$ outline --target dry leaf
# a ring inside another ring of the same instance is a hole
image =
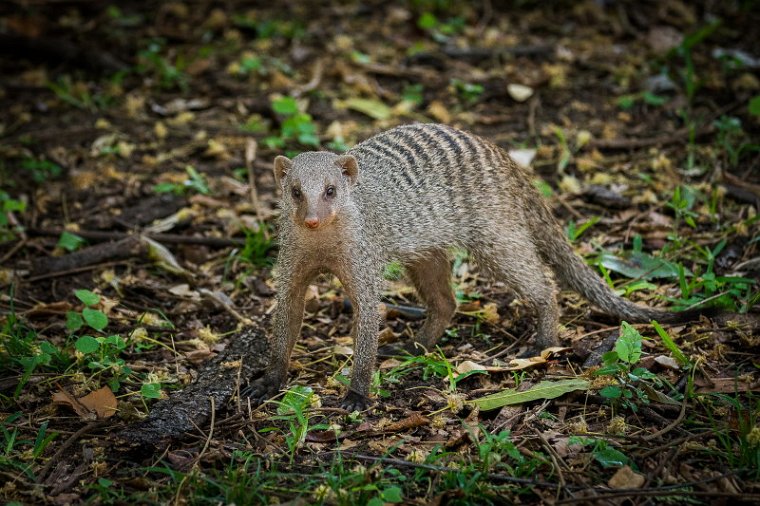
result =
[[[520,358],[511,359],[507,367],[503,370],[520,370],[539,365],[544,364],[547,362],[546,358],[539,356],[538,357]]]
[[[384,360],[379,364],[378,368],[379,370],[383,370],[392,369],[399,366],[402,362],[397,359],[393,358],[389,358],[389,359]]]
[[[118,401],[109,387],[103,387],[79,399],[80,402],[86,407],[92,411],[94,411],[99,419],[103,419],[111,417],[116,413]]]
[[[676,370],[681,369],[678,363],[673,357],[662,355],[657,356],[653,359],[656,363],[666,368]]]
[[[355,447],[359,444],[357,441],[349,439],[344,439],[346,440],[343,440],[338,449],[343,451],[351,449]]]
[[[339,345],[337,345],[333,347],[333,353],[337,355],[346,356],[352,356],[354,352],[353,353],[353,348],[349,346]]]
[[[540,356],[525,358],[517,358],[512,360],[505,366],[487,366],[471,361],[463,361],[456,366],[456,372],[455,377],[473,371],[501,372],[519,370],[543,364],[554,354],[569,350],[570,348],[557,346],[547,348],[541,351]]]
[[[510,157],[518,164],[524,167],[528,168],[531,166],[532,162],[536,155],[537,151],[536,149],[513,149],[508,152]]]
[[[736,392],[741,392],[760,391],[760,382],[751,382],[752,378],[745,376],[740,377],[702,378],[698,378],[695,382],[697,386],[697,393],[703,394],[706,393],[723,393],[732,394]]]
[[[80,401],[64,390],[61,390],[53,394],[52,399],[53,404],[58,405],[63,405],[68,406],[74,410],[80,417],[86,420],[95,420],[97,416],[79,402]]]
[[[507,87],[507,91],[511,98],[518,102],[524,102],[533,95],[534,91],[531,87],[519,84],[509,84]]]
[[[109,387],[103,387],[80,398],[76,398],[63,389],[53,394],[52,399],[53,403],[57,405],[65,405],[71,407],[83,420],[108,419],[116,413],[118,401]]]
[[[645,482],[645,478],[644,476],[633,471],[627,464],[619,469],[608,482],[609,486],[614,489],[640,488]]]
[[[387,425],[383,430],[386,432],[396,432],[430,424],[430,419],[418,413],[413,413],[412,415],[402,420]]]

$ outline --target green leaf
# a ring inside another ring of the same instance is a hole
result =
[[[401,488],[396,486],[392,486],[383,490],[381,494],[383,501],[393,503],[401,503],[403,499],[402,492]]]
[[[722,21],[718,19],[712,21],[708,24],[700,27],[694,32],[685,36],[681,42],[680,47],[688,51],[708,37],[721,25]]]
[[[439,22],[437,18],[433,13],[429,12],[424,12],[419,18],[417,22],[418,27],[424,30],[429,30],[433,29],[438,26]]]
[[[276,113],[288,116],[295,114],[299,112],[298,103],[294,98],[290,97],[283,97],[275,99],[272,103],[272,108]]]
[[[611,467],[620,467],[630,462],[629,458],[619,451],[610,447],[594,450],[593,455],[599,464],[606,468]]]
[[[674,357],[682,366],[686,366],[689,362],[688,358],[684,354],[669,335],[656,321],[652,321],[651,323],[662,340],[665,347],[671,352]]]
[[[630,95],[625,95],[621,96],[616,100],[617,104],[621,109],[626,110],[630,109],[634,106],[637,99],[637,95],[633,95],[629,94]]]
[[[75,349],[80,352],[84,354],[90,354],[95,352],[100,348],[100,344],[94,337],[87,335],[79,337],[75,343]]]
[[[172,193],[179,194],[183,193],[185,189],[182,185],[175,183],[167,182],[159,183],[153,186],[153,191],[156,193]]]
[[[392,113],[392,109],[379,100],[358,98],[351,98],[345,101],[345,106],[350,109],[360,112],[376,120],[384,120],[390,118]]]
[[[617,256],[611,253],[607,252],[602,253],[599,258],[599,263],[607,269],[622,274],[627,277],[632,278],[652,279],[653,278],[678,278],[678,266],[674,263],[667,261],[663,259],[654,257],[644,252],[638,251],[630,251]],[[686,274],[691,275],[691,272],[686,269]]]
[[[310,405],[310,403],[313,392],[311,388],[303,385],[295,385],[288,390],[282,400],[278,405],[277,412],[280,415],[286,415],[294,413],[301,412]]]
[[[149,399],[161,399],[161,387],[160,383],[144,383],[141,387],[140,392],[143,397]]]
[[[25,211],[26,207],[26,203],[22,201],[11,199],[8,196],[6,192],[0,192],[0,203],[2,203],[0,210],[5,211],[17,212],[21,212]]]
[[[595,376],[601,376],[605,375],[610,376],[614,376],[621,373],[625,370],[625,366],[617,362],[618,359],[616,358],[616,362],[608,365],[603,366],[596,370],[593,374]],[[615,354],[616,357],[618,356]]]
[[[424,88],[422,84],[412,84],[406,86],[403,91],[402,96],[403,100],[409,102],[419,105],[423,102],[424,98]]]
[[[89,308],[85,308],[82,312],[82,316],[87,324],[94,329],[100,331],[104,329],[108,324],[108,317],[102,311]]]
[[[543,381],[528,390],[518,392],[517,389],[507,389],[497,393],[469,401],[483,411],[495,409],[508,405],[513,405],[540,399],[552,399],[576,390],[585,390],[589,388],[589,384],[588,380],[580,378],[571,379],[556,381]]]
[[[68,251],[75,251],[86,242],[83,238],[67,231],[63,231],[58,241],[57,246],[67,250]]]
[[[539,191],[544,197],[549,197],[553,196],[554,192],[553,188],[545,181],[541,179],[534,179],[533,184]]]
[[[668,99],[666,97],[662,97],[648,91],[643,93],[642,97],[645,103],[655,106],[660,106],[666,103]]]
[[[625,321],[621,325],[621,333],[615,345],[615,350],[621,360],[629,364],[636,364],[640,359],[642,351],[641,352],[642,335],[633,327]]]
[[[754,116],[760,117],[760,95],[757,95],[750,100],[748,106],[749,113]]]
[[[610,386],[603,387],[599,392],[600,396],[609,399],[619,399],[622,395],[622,389],[617,386],[608,385]]]
[[[73,332],[79,330],[84,324],[81,314],[77,312],[71,311],[66,311],[66,321],[65,325],[68,331]]]
[[[44,354],[49,355],[60,355],[60,352],[54,345],[47,341],[42,341],[39,345],[40,349]]]
[[[640,290],[645,290],[654,291],[659,287],[657,285],[647,281],[643,280],[637,280],[625,285],[624,290],[625,294],[629,295],[634,292]]]
[[[114,346],[118,350],[120,351],[126,348],[127,344],[125,340],[119,335],[110,335],[102,340],[103,344]]]
[[[92,291],[84,289],[79,289],[74,292],[76,297],[86,305],[91,306],[98,304],[100,301],[100,296]]]

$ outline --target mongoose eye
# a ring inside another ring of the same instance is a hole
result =
[[[291,192],[293,198],[297,200],[300,199],[300,198],[302,194],[300,190],[296,188],[293,188]]]
[[[329,197],[333,197],[335,194],[335,187],[333,186],[328,186],[325,191],[325,195]]]

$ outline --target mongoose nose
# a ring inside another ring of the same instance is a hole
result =
[[[318,227],[319,223],[319,219],[317,218],[306,218],[304,222],[305,226],[313,229]]]

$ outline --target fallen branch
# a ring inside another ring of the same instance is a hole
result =
[[[40,276],[58,272],[69,271],[107,261],[119,260],[141,255],[147,253],[147,245],[136,236],[128,237],[118,241],[101,244],[86,248],[76,252],[59,257],[49,257],[37,258],[32,261],[31,271],[36,276]]]
[[[8,55],[17,56],[21,55],[25,58],[57,64],[64,62],[74,65],[78,68],[84,65],[95,70],[110,72],[125,70],[127,65],[109,53],[105,52],[101,48],[93,49],[87,45],[77,45],[68,40],[61,38],[31,38],[12,31],[8,33],[0,33],[0,48]]]
[[[259,328],[249,327],[232,338],[224,351],[214,358],[200,370],[197,380],[184,389],[175,393],[168,399],[160,401],[153,406],[147,419],[121,430],[116,436],[124,451],[130,454],[152,452],[157,448],[161,448],[204,425],[211,419],[213,408],[220,408],[226,405],[239,390],[239,377],[247,380],[259,375],[264,369],[268,361],[268,342]]]
[[[151,233],[145,233],[144,236],[161,243],[172,244],[189,244],[204,245],[214,247],[244,246],[245,239],[189,236],[177,234]],[[106,231],[97,231],[79,230],[71,233],[73,233],[87,240],[100,241],[109,241],[135,237],[135,233]],[[26,229],[27,235],[38,236],[49,236],[58,237],[64,230],[62,229]]]

